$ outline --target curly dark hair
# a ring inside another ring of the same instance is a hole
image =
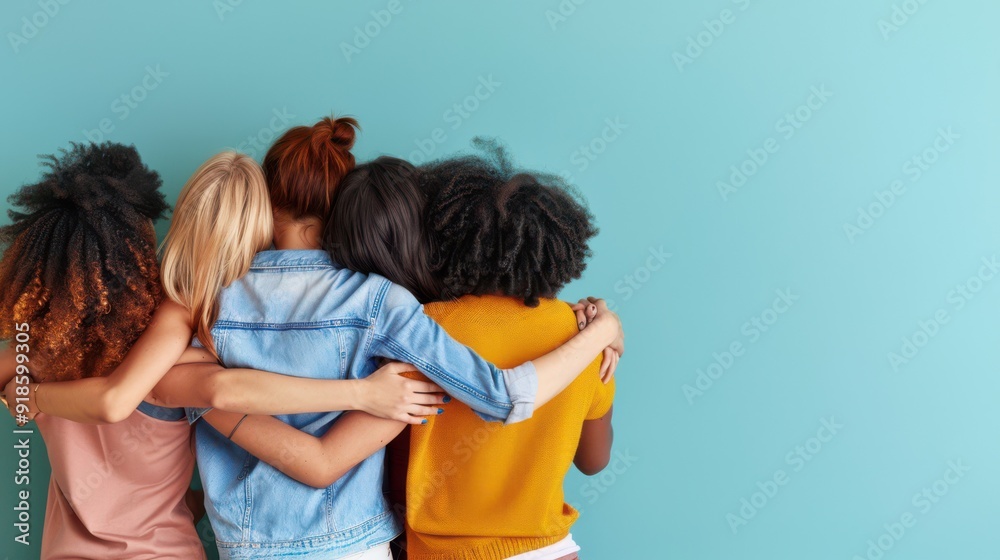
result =
[[[38,381],[75,379],[102,375],[117,365],[148,324],[161,296],[153,221],[162,218],[169,207],[159,189],[161,182],[159,175],[144,165],[134,147],[111,143],[83,145],[73,143],[70,150],[62,150],[62,156],[42,156],[46,170],[38,183],[23,186],[7,200],[19,210],[7,210],[12,223],[0,228],[0,318],[0,339],[12,339],[16,324],[29,324],[32,371]]]
[[[500,294],[524,299],[526,305],[537,306],[541,297],[554,297],[563,286],[582,275],[591,252],[588,243],[598,232],[584,201],[562,178],[555,175],[515,169],[502,145],[494,140],[478,138],[472,142],[483,154],[440,160],[421,167],[421,186],[427,198],[426,229],[431,235],[435,252],[432,265],[445,287],[445,299],[467,295]]]

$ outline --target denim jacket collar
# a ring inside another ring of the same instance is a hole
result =
[[[290,268],[300,266],[308,267],[315,266],[335,266],[332,260],[327,252],[319,249],[301,250],[284,250],[270,249],[256,254],[252,261],[251,270],[261,270],[273,267]]]

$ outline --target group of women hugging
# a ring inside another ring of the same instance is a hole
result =
[[[158,249],[154,223],[168,212],[158,174],[143,164],[135,148],[117,144],[79,145],[47,159],[43,178],[11,195],[10,224],[0,229],[0,339],[11,343],[0,355],[0,385],[12,414],[37,422],[52,466],[41,547],[43,559],[205,559],[195,520],[207,512],[222,559],[574,559],[579,554],[569,530],[579,514],[564,502],[563,480],[571,465],[590,475],[607,466],[612,440],[613,375],[625,345],[620,320],[600,299],[588,298],[571,305],[554,299],[563,286],[582,275],[596,228],[584,203],[556,176],[515,169],[498,143],[476,141],[478,152],[421,165],[385,156],[357,166],[351,152],[358,124],[351,118],[327,119],[290,129],[271,146],[262,163],[230,150],[213,156],[193,173],[175,202],[167,235]],[[204,499],[188,491],[196,461]]]

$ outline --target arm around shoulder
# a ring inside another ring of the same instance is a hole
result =
[[[146,330],[130,350],[120,365],[106,377],[95,377],[73,381],[45,383],[34,393],[35,403],[39,411],[83,423],[113,423],[123,420],[133,413],[138,406],[181,356],[190,343],[192,332],[189,315],[185,307],[168,300],[160,305]]]

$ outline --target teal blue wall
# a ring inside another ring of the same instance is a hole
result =
[[[613,299],[627,326],[629,349],[622,365],[616,414],[616,463],[599,477],[569,476],[566,494],[584,513],[573,532],[589,559],[982,559],[998,557],[998,358],[1000,293],[997,161],[1000,87],[997,32],[1000,4],[983,0],[795,2],[790,0],[449,2],[369,0],[361,2],[71,1],[39,16],[53,0],[12,0],[0,5],[3,78],[0,195],[38,177],[37,156],[94,134],[136,145],[148,163],[162,173],[171,200],[200,161],[227,146],[262,154],[247,138],[266,144],[276,131],[332,113],[356,115],[364,128],[356,150],[362,160],[384,153],[420,159],[464,150],[475,134],[503,137],[523,165],[568,174],[588,198],[602,229],[588,273],[564,293],[568,299],[594,293]],[[3,420],[0,484],[0,543],[10,559],[35,557],[13,542],[13,423]],[[32,539],[41,529],[46,469],[41,439],[34,439],[32,461]]]

